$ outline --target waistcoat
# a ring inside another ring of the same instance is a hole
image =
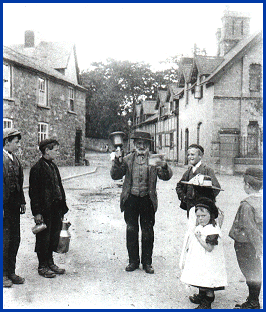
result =
[[[131,194],[142,197],[148,195],[148,160],[147,156],[137,156],[134,161],[133,164],[132,179]]]

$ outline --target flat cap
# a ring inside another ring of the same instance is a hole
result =
[[[204,149],[201,145],[195,144],[191,144],[188,148],[188,149],[192,148],[196,148],[200,150],[201,150],[201,151],[204,155]]]
[[[19,139],[21,139],[21,132],[18,130],[14,128],[10,128],[8,129],[4,129],[3,132],[3,139],[6,139],[12,137],[18,136]]]
[[[42,140],[39,144],[39,149],[42,151],[48,144],[55,143],[58,145],[59,145],[59,142],[55,139],[46,139]]]
[[[250,167],[246,169],[245,175],[251,176],[252,177],[256,179],[257,180],[262,182],[263,180],[263,170],[259,168],[254,167]]]

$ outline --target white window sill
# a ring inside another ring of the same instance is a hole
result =
[[[73,111],[69,110],[68,111],[69,114],[77,115],[77,113]]]
[[[15,99],[13,98],[7,97],[3,97],[3,101],[4,100],[12,102],[15,102]]]
[[[37,104],[37,107],[50,110],[52,108],[50,106],[46,106],[39,104]]]

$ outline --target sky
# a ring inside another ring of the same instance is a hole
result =
[[[127,60],[133,62],[143,62],[151,64],[153,70],[159,70],[166,66],[159,63],[170,57],[177,55],[192,56],[192,50],[195,42],[200,49],[206,48],[207,55],[216,56],[216,38],[215,34],[218,28],[222,26],[221,18],[226,7],[233,11],[248,13],[251,19],[250,24],[251,34],[263,28],[263,3],[257,3],[132,3],[3,3],[3,45],[24,43],[24,30],[34,30],[38,40],[51,41],[66,41],[75,43],[76,47],[79,67],[81,71],[88,69],[92,62],[104,61],[109,58],[123,61]],[[10,27],[10,20],[17,22]]]

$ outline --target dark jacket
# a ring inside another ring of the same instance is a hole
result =
[[[181,202],[179,207],[187,211],[196,204],[195,203],[194,201],[195,199],[193,185],[190,185],[181,183],[181,181],[188,181],[193,177],[199,174],[207,175],[211,177],[213,186],[219,187],[220,189],[220,185],[215,175],[214,170],[209,167],[205,164],[201,164],[196,170],[193,174],[191,166],[183,175],[180,181],[177,183],[176,190],[178,197]],[[220,190],[213,190],[214,197],[215,197],[219,194]]]
[[[50,208],[53,201],[54,195],[55,186],[53,172],[46,160],[42,157],[30,170],[29,185],[29,194],[31,202],[31,208],[33,216],[40,214],[44,217],[50,216]],[[65,193],[63,188],[61,179],[59,171],[56,165],[53,163],[55,167],[58,176],[58,180],[61,191],[62,197],[62,211],[64,215],[68,210],[66,203]]]
[[[9,167],[12,166],[12,161],[4,152],[3,155],[3,203],[4,207],[9,203],[11,194],[10,182],[10,178],[9,174],[10,172]],[[23,169],[17,157],[13,154],[12,154],[19,166],[19,182],[17,186],[18,196],[17,201],[18,207],[22,204],[26,204],[23,189],[23,180],[24,178],[23,173]]]
[[[241,202],[231,229],[229,233],[229,236],[236,241],[240,243],[251,243],[255,249],[258,254],[262,254],[263,238],[263,208],[262,191],[256,194],[252,194],[246,198]]]
[[[120,199],[120,206],[122,213],[125,209],[124,205],[129,195],[131,190],[132,180],[132,175],[134,159],[136,154],[137,153],[133,152],[123,158],[122,164],[116,158],[113,162],[111,170],[111,175],[112,179],[117,180],[121,179],[125,176],[123,187]],[[171,168],[167,165],[166,169],[160,168],[153,166],[149,166],[149,195],[153,205],[155,213],[157,211],[158,203],[157,194],[156,190],[157,176],[162,180],[169,180],[173,174]]]

